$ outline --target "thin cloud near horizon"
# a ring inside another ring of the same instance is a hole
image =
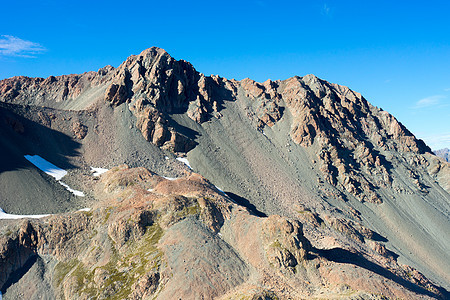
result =
[[[14,36],[8,35],[0,35],[0,56],[22,57],[29,58],[35,58],[37,54],[41,53],[46,51],[47,49],[38,43],[25,40],[19,38]]]
[[[450,148],[450,133],[449,132],[435,135],[426,135],[420,136],[422,135],[416,136],[420,139],[424,140],[425,142],[433,151],[438,150],[445,148]]]
[[[442,99],[446,98],[445,96],[441,95],[434,95],[432,96],[431,96],[418,100],[412,108],[415,109],[419,109],[439,105]]]

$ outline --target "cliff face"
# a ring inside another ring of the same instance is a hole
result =
[[[371,299],[376,293],[395,298],[445,297],[447,292],[426,279],[421,272],[439,285],[449,288],[450,221],[449,217],[450,165],[435,157],[424,143],[416,138],[390,114],[371,105],[360,94],[310,75],[260,83],[247,79],[239,81],[201,74],[188,62],[174,59],[162,49],[151,48],[130,57],[117,68],[105,67],[96,72],[47,78],[16,77],[0,81],[0,145],[4,145],[0,151],[12,158],[0,168],[1,183],[28,182],[20,191],[13,191],[12,184],[2,184],[0,207],[20,214],[69,211],[76,207],[92,207],[92,211],[56,215],[42,221],[9,221],[3,225],[2,290],[13,295],[32,278],[38,276],[40,292],[50,288],[50,295],[65,298],[146,298],[157,295],[161,298],[231,298],[253,296],[308,298],[323,295],[330,297],[349,295]],[[88,195],[83,200],[55,189],[55,184],[23,159],[24,154],[38,154],[69,170],[65,181]],[[89,170],[91,166],[112,168],[99,182],[93,179]],[[185,178],[175,181],[166,180],[145,169],[113,168],[122,162],[134,167],[145,167],[161,175]],[[187,157],[193,170],[176,160],[177,156]],[[27,199],[35,193],[38,201],[30,203]],[[220,193],[210,182],[222,188],[226,194]],[[20,247],[20,255],[12,251],[13,247]],[[183,288],[178,282],[189,282]]]
[[[14,77],[7,79],[1,81],[1,86],[0,90],[1,96],[1,100],[4,102],[26,105],[34,105],[56,107],[61,103],[71,102],[72,100],[81,98],[86,92],[94,89],[102,85],[110,79],[113,68],[110,65],[101,69],[97,72],[89,72],[79,75],[75,74],[59,76],[51,76],[47,78],[32,78],[21,76]]]
[[[402,125],[391,115],[369,104],[360,94],[356,93],[345,87],[323,81],[311,74],[301,78],[296,77],[283,81],[273,82],[269,80],[263,84],[256,83],[250,80],[244,80],[240,85],[244,90],[245,96],[258,103],[258,107],[251,115],[256,121],[259,128],[266,126],[273,126],[282,116],[283,106],[292,116],[290,136],[295,143],[307,148],[313,146],[317,152],[318,165],[324,179],[341,190],[345,190],[360,200],[381,204],[382,200],[376,189],[380,187],[384,188],[392,186],[392,177],[388,169],[388,162],[383,152],[405,152],[415,154],[423,154],[431,151],[422,141],[418,140]]]

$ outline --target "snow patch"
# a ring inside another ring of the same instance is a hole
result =
[[[164,160],[169,160],[169,157],[167,156],[163,157],[166,159]]]
[[[104,168],[100,168],[90,167],[91,168],[91,172],[93,173],[92,175],[96,177],[97,177],[110,170]]]
[[[42,171],[58,180],[62,179],[68,172],[56,166],[42,158],[38,155],[25,155],[24,157],[34,165]]]
[[[42,218],[52,215],[50,214],[32,215],[21,215],[9,214],[5,212],[4,211],[1,207],[0,209],[0,219],[6,220],[7,219],[11,220],[15,219],[30,218]],[[82,209],[77,210],[80,211],[86,211],[86,212],[91,210],[91,208],[84,208]],[[2,300],[1,296],[1,292],[0,295],[0,300]]]
[[[146,191],[151,192],[155,191],[153,190],[155,189],[149,189]]]
[[[178,179],[179,178],[175,178],[163,176],[162,177],[168,180],[172,180],[171,181]]]
[[[4,210],[0,208],[0,219],[13,219],[30,218],[41,218],[45,217],[50,216],[50,214],[34,215],[19,215],[9,214],[3,211]],[[0,299],[1,300],[1,296]]]
[[[80,197],[84,197],[86,195],[81,191],[75,190],[69,187],[68,185],[61,181],[58,181],[61,185],[65,187],[67,190],[75,195]]]
[[[63,182],[59,181],[65,176],[69,173],[65,170],[60,168],[47,161],[38,155],[25,155],[24,157],[39,169],[51,176],[59,183],[63,186],[70,192],[79,197],[84,197],[85,195],[83,192],[73,189]],[[101,168],[91,168],[93,169],[106,170]]]
[[[225,196],[229,198],[233,203],[237,203],[229,196],[220,188],[214,185],[215,188],[221,193]]]
[[[226,195],[226,193],[220,188],[216,186],[214,187],[223,194]]]
[[[186,165],[192,170],[192,167],[190,165],[188,160],[186,159],[188,158],[178,157],[175,159],[185,164]]]

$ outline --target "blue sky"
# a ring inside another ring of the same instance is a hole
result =
[[[131,54],[137,54],[148,47],[157,46],[166,49],[174,58],[188,60],[202,73],[220,75],[227,78],[243,79],[247,77],[260,81],[268,79],[285,79],[295,75],[302,76],[311,73],[328,81],[348,86],[364,95],[371,103],[392,113],[418,137],[423,139],[434,149],[450,147],[450,1],[266,1],[262,0],[246,1],[68,1],[38,1],[9,1],[2,3],[0,28],[0,79],[20,75],[45,77],[96,70],[108,64],[117,66]]]

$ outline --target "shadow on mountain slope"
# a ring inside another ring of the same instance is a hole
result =
[[[70,161],[71,157],[79,156],[81,144],[74,140],[70,136],[45,126],[22,116],[28,116],[38,120],[38,113],[43,114],[39,108],[20,106],[14,107],[10,110],[7,104],[0,103],[0,208],[11,214],[42,214],[62,212],[78,207],[76,198],[53,178],[39,170],[24,157],[24,155],[38,155],[58,167],[68,170],[76,168]],[[60,128],[56,124],[54,128]]]
[[[440,287],[439,289],[440,295],[432,292],[422,287],[400,277],[379,265],[372,262],[368,260],[361,255],[357,253],[353,253],[347,250],[341,248],[325,249],[320,249],[314,248],[313,252],[331,261],[338,263],[352,264],[368,270],[395,282],[400,285],[409,290],[419,294],[425,295],[436,298],[435,297],[443,299],[449,299],[450,293],[445,289]]]
[[[38,155],[47,160],[64,169],[71,169],[75,167],[68,161],[68,157],[78,156],[81,144],[74,140],[69,136],[30,120],[8,109],[4,103],[0,103],[0,173],[8,171],[23,169],[32,166],[24,157],[25,154]],[[28,108],[24,107],[21,109],[25,110]]]
[[[251,214],[252,214],[259,217],[267,217],[267,215],[263,212],[259,211],[253,204],[246,199],[242,197],[231,192],[225,192],[228,196],[238,204],[247,208]]]
[[[18,282],[31,268],[37,261],[39,257],[37,256],[39,255],[30,255],[30,257],[26,260],[24,264],[14,272],[12,273],[8,279],[1,288],[0,290],[3,294],[6,293],[7,289],[11,286]]]
[[[371,238],[372,240],[382,242],[388,242],[388,239],[385,237],[381,235],[376,232],[373,232],[373,234]]]
[[[184,135],[194,141],[197,139],[200,134],[197,131],[183,125],[182,125],[173,118],[173,116],[168,115],[167,118],[170,126],[174,128],[176,132],[180,133]],[[199,143],[195,142],[195,146],[196,145]]]

